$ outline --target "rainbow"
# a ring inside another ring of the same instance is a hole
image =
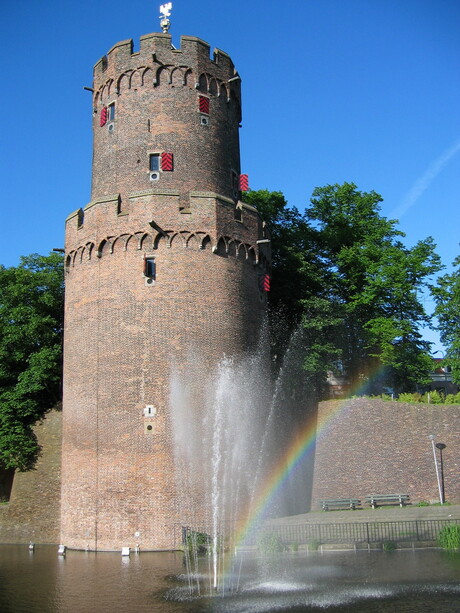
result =
[[[311,452],[315,444],[318,431],[325,432],[327,428],[327,424],[333,418],[333,414],[321,425],[317,423],[316,416],[308,419],[297,434],[295,438],[281,456],[253,500],[245,519],[240,521],[237,526],[235,541],[236,546],[243,543],[251,532],[265,517],[269,508],[287,481],[289,477]]]
[[[326,436],[331,425],[338,416],[345,414],[350,397],[339,402],[331,403],[330,408],[322,411],[320,419],[316,420],[316,415],[307,419],[290,444],[278,460],[270,472],[267,478],[253,500],[248,511],[245,515],[245,519],[241,520],[237,523],[235,539],[236,546],[244,543],[248,536],[259,523],[264,520],[269,509],[290,476],[302,463],[312,451],[316,442]],[[372,377],[367,377],[363,385],[355,389],[351,396],[359,396],[364,386],[368,384],[371,378],[377,378],[380,373],[380,368],[374,372]]]

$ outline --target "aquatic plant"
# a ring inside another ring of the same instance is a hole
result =
[[[460,549],[460,525],[456,524],[451,524],[443,527],[440,531],[438,535],[438,542],[440,546],[446,549]]]

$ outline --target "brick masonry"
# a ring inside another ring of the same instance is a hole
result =
[[[412,404],[361,398],[349,400],[337,400],[320,403],[318,411],[318,431],[316,447],[312,501],[313,509],[317,509],[321,499],[346,498],[350,497],[362,499],[369,494],[408,493],[413,503],[421,501],[439,501],[438,488],[432,446],[428,436],[434,433],[437,442],[444,442],[447,446],[443,453],[446,501],[460,503],[460,452],[458,444],[460,437],[460,406]]]
[[[170,549],[177,543],[175,532],[182,519],[175,482],[169,384],[172,368],[184,369],[189,356],[195,354],[204,363],[195,385],[206,387],[209,368],[224,356],[236,355],[255,347],[266,301],[258,286],[258,276],[269,269],[269,255],[266,230],[255,208],[239,203],[236,183],[240,170],[238,132],[240,117],[240,80],[228,55],[217,50],[211,60],[208,45],[198,39],[183,36],[180,50],[172,50],[170,35],[155,34],[142,37],[139,53],[133,53],[131,40],[119,43],[94,67],[94,140],[92,202],[68,217],[66,225],[66,306],[65,315],[61,542],[69,547],[108,550],[139,544],[142,549]],[[148,160],[151,154],[173,153],[173,170],[157,170],[153,182]],[[144,258],[155,258],[156,279],[145,277]],[[198,518],[207,512],[197,492],[193,514]],[[209,97],[209,112],[204,123],[198,97]],[[101,112],[115,104],[114,120],[101,121]],[[146,406],[152,406],[152,415],[144,416]],[[190,400],[190,411],[200,411]]]
[[[27,543],[31,542],[58,544],[60,527],[60,486],[62,419],[62,414],[60,410],[53,410],[47,414],[43,421],[35,426],[34,430],[42,452],[38,460],[35,470],[15,474],[9,503],[0,505],[0,543]]]

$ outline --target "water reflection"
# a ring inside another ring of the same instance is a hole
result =
[[[208,562],[203,558],[202,576],[195,578],[204,585],[201,595],[191,595],[181,553],[143,553],[125,558],[115,553],[91,553],[69,551],[65,557],[57,556],[57,547],[37,546],[34,552],[29,552],[27,546],[5,546],[0,546],[0,610],[4,613],[91,613],[146,612],[179,613],[187,612],[248,613],[317,611],[390,612],[409,613],[439,610],[452,612],[460,610],[460,554],[428,550],[417,551],[340,553],[286,554],[266,567],[256,556],[245,556],[235,565],[239,575],[227,578],[229,590],[224,597],[209,598],[206,594]]]

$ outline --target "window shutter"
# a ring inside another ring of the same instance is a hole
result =
[[[248,179],[248,175],[246,174],[241,174],[239,178],[239,187],[240,191],[242,191],[247,192],[249,189]]]
[[[107,107],[103,107],[101,110],[100,119],[100,126],[104,126],[106,124],[108,115],[108,111]]]
[[[269,292],[270,290],[270,277],[269,275],[265,273],[266,274],[260,274],[259,277],[259,290],[262,292]]]
[[[161,170],[164,171],[173,171],[173,153],[162,152],[161,157]]]
[[[199,96],[199,109],[201,113],[210,115],[209,114],[209,98],[208,98],[204,96]]]

